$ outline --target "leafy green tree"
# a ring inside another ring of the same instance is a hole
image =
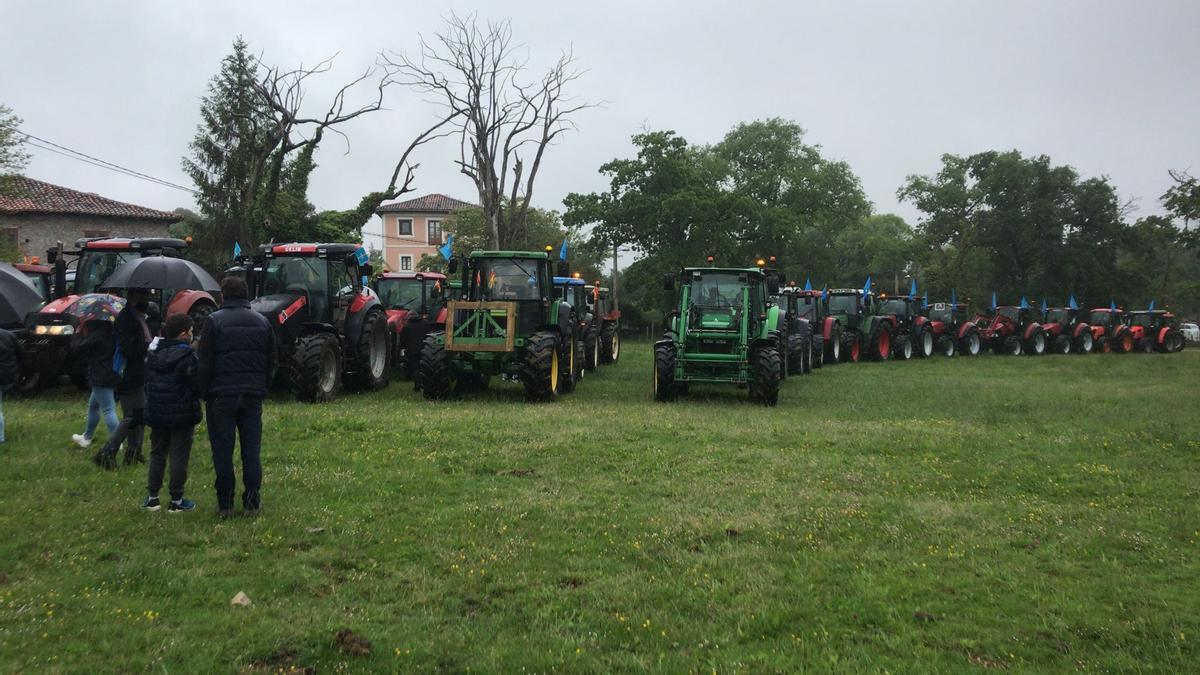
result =
[[[22,172],[27,165],[30,157],[24,149],[25,137],[18,132],[19,127],[24,121],[13,113],[12,109],[0,103],[0,175],[12,173],[17,174]]]
[[[902,282],[910,272],[916,248],[913,231],[901,217],[893,214],[868,216],[857,223],[844,226],[834,240],[834,247],[839,273],[830,277],[841,283],[861,283],[869,275],[873,277],[881,288],[892,288],[898,280]],[[909,284],[903,283],[903,288],[897,290],[907,290]]]

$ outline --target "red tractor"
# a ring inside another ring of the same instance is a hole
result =
[[[28,319],[24,346],[28,366],[18,388],[30,392],[66,373],[78,384],[83,384],[83,363],[74,357],[70,350],[71,339],[77,327],[77,320],[70,311],[81,295],[96,292],[107,278],[126,262],[140,257],[157,256],[181,257],[191,245],[187,240],[171,238],[84,238],[76,241],[75,250],[65,251],[54,249],[48,252],[47,261],[53,268],[53,297],[39,312]],[[189,314],[198,328],[217,307],[216,299],[208,292],[189,289],[157,289],[156,307],[166,309],[150,313],[154,324],[174,314]],[[68,257],[73,257],[74,280],[70,285],[67,281]]]
[[[978,314],[971,321],[979,327],[981,338],[985,346],[991,348],[995,354],[1021,355],[1023,353],[1030,355],[1043,355],[1046,350],[1046,334],[1040,324],[1034,320],[1032,309],[1023,303],[1021,306],[998,306],[993,315]]]
[[[48,302],[53,298],[54,280],[54,270],[51,266],[39,264],[38,258],[34,257],[32,262],[26,263],[15,263],[14,268],[21,272],[30,280],[41,295],[44,302]]]
[[[983,343],[979,327],[972,321],[965,318],[964,313],[956,303],[939,303],[931,304],[926,311],[929,329],[934,338],[936,351],[946,356],[960,354],[964,356],[976,356],[982,351]]]
[[[620,330],[620,311],[612,307],[610,293],[610,289],[600,286],[600,281],[593,284],[585,286],[586,300],[593,318],[591,326],[585,336],[585,363],[589,369],[594,369],[596,364],[611,365],[619,360],[621,343]],[[590,348],[594,344],[596,348]]]
[[[446,319],[447,277],[438,272],[396,273],[389,272],[379,275],[373,285],[387,316],[387,323],[392,341],[392,353],[393,365],[403,368],[408,378],[415,378],[416,369],[425,337],[432,332],[444,330]]]
[[[1047,308],[1044,320],[1041,325],[1046,334],[1046,339],[1050,349],[1059,354],[1067,354],[1073,352],[1086,354],[1092,351],[1094,344],[1094,339],[1090,324],[1079,321],[1078,310],[1070,307]]]
[[[1183,350],[1185,342],[1184,337],[1179,328],[1178,320],[1173,313],[1165,310],[1130,311],[1126,318],[1130,333],[1138,349],[1147,353],[1154,351],[1165,353],[1175,353]]]
[[[386,311],[378,296],[367,284],[371,271],[366,252],[359,244],[329,243],[289,243],[259,246],[254,264],[245,266],[256,294],[250,308],[267,317],[276,334],[279,374],[286,379],[297,400],[304,402],[322,402],[332,400],[342,387],[343,380],[357,389],[378,390],[389,384],[391,354]]]
[[[1124,310],[1114,307],[1098,308],[1091,310],[1088,322],[1093,338],[1095,351],[1106,353],[1112,352],[1125,353],[1132,352],[1136,344],[1134,336],[1126,322],[1126,316]]]

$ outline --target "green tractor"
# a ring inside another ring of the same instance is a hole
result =
[[[833,319],[832,323],[840,329],[840,360],[844,362],[857,362],[864,358],[885,361],[892,356],[892,336],[896,331],[896,319],[892,316],[881,312],[876,296],[870,291],[870,280],[863,289],[830,289],[827,293],[827,306],[828,316]]]
[[[432,333],[425,340],[418,366],[418,384],[427,399],[441,399],[462,393],[472,387],[484,387],[493,375],[522,382],[528,401],[550,401],[573,389],[577,370],[577,338],[570,305],[556,296],[548,253],[539,252],[474,251],[465,259],[462,270],[463,298],[449,301],[444,331]],[[452,275],[457,272],[459,259],[451,259],[449,267]]]
[[[760,268],[695,267],[682,269],[678,276],[680,286],[678,304],[668,317],[668,330],[655,345],[653,373],[653,394],[656,401],[669,401],[686,392],[690,383],[725,383],[748,386],[751,400],[770,406],[777,404],[782,371],[780,308],[768,302],[768,296],[779,293],[778,279]],[[676,274],[666,274],[663,288],[673,292],[676,288]]]

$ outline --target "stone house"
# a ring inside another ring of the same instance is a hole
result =
[[[459,210],[478,207],[478,205],[439,194],[430,194],[414,199],[383,204],[375,211],[382,218],[383,254],[385,263],[390,271],[412,271],[423,255],[436,255],[447,234],[443,225],[449,216]]]
[[[70,248],[80,237],[166,237],[170,225],[180,221],[180,217],[173,213],[112,200],[93,193],[83,192],[18,175],[0,176],[0,237],[27,257],[42,256],[60,240]]]

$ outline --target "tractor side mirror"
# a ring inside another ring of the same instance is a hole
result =
[[[667,291],[675,291],[675,275],[671,273],[666,273],[663,278],[663,289]]]
[[[450,275],[452,275],[456,273],[458,269],[458,257],[451,257],[448,262],[447,268]]]

